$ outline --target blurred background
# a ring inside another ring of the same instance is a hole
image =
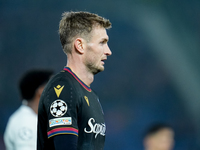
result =
[[[200,150],[200,58],[200,0],[194,0],[119,0],[112,1],[108,0],[95,1],[87,0],[80,1],[76,0],[71,1],[53,0],[43,1],[29,0],[0,0],[0,122],[0,149],[4,150],[3,135],[9,117],[21,104],[18,86],[18,81],[22,74],[29,69],[36,68],[46,68],[55,70],[57,72],[61,71],[66,64],[66,57],[62,50],[57,31],[61,15],[65,11],[87,11],[96,13],[109,19],[112,23],[113,28],[107,31],[110,38],[109,45],[113,53],[108,59],[105,66],[105,71],[95,76],[95,80],[91,86],[98,93],[101,102],[104,109],[107,126],[107,133],[105,146],[105,150],[143,150],[143,135],[146,129],[152,124],[158,122],[163,122],[169,124],[174,128],[175,134],[175,145],[174,150]],[[26,120],[20,120],[16,123],[22,123]]]

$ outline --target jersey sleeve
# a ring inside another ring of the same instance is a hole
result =
[[[36,148],[36,119],[29,116],[23,116],[23,114],[20,115],[22,116],[15,116],[15,118],[11,118],[8,123],[4,134],[4,138],[5,146],[7,150],[35,150]],[[24,122],[16,124],[16,122],[19,120],[23,120]]]
[[[48,125],[47,130],[47,134],[48,138],[51,138],[60,135],[69,135],[78,136],[78,127],[77,123],[78,117],[77,118],[78,104],[78,99],[76,95],[76,92],[70,83],[71,82],[63,81],[58,81],[60,82],[55,82],[49,89],[47,93],[46,101],[44,101],[45,109],[46,107]]]
[[[4,134],[4,140],[5,146],[7,150],[14,150],[13,143],[12,142],[12,138],[13,136],[10,137],[10,132],[11,134],[10,129],[9,121],[8,123]]]
[[[78,138],[75,136],[68,134],[62,134],[64,135],[55,136],[54,139],[54,144],[55,150],[66,150],[66,146],[67,148],[67,150],[77,150],[77,142]]]

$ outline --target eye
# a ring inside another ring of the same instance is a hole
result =
[[[101,41],[100,44],[104,44],[104,41]]]
[[[108,41],[104,40],[99,43],[101,44],[106,44],[107,42]]]

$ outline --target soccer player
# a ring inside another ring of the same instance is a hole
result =
[[[174,145],[174,133],[173,129],[169,125],[163,124],[157,124],[149,128],[145,136],[144,140],[144,144],[145,150],[172,150]]]
[[[13,113],[9,119],[4,135],[4,139],[5,145],[7,150],[34,150],[36,149],[37,133],[37,116],[39,100],[45,85],[53,74],[53,71],[49,70],[41,70],[36,69],[28,71],[24,74],[19,83],[19,87],[23,101],[22,105]]]
[[[105,124],[103,111],[98,97],[91,88],[90,86],[94,79],[94,75],[104,70],[104,62],[111,53],[107,43],[109,39],[107,34],[106,29],[111,28],[111,24],[109,20],[95,14],[87,12],[64,12],[59,27],[60,40],[64,51],[67,56],[67,64],[62,71],[52,78],[46,87],[43,93],[39,104],[38,123],[38,135],[37,146],[38,150],[103,150],[104,146],[106,126]]]

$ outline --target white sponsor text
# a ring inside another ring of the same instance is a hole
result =
[[[106,127],[104,123],[98,124],[100,123],[95,123],[95,119],[94,118],[90,118],[88,121],[88,124],[90,128],[90,129],[88,132],[86,128],[84,128],[84,131],[87,133],[93,133],[91,132],[95,133],[95,139],[99,133],[100,135],[105,136]]]

